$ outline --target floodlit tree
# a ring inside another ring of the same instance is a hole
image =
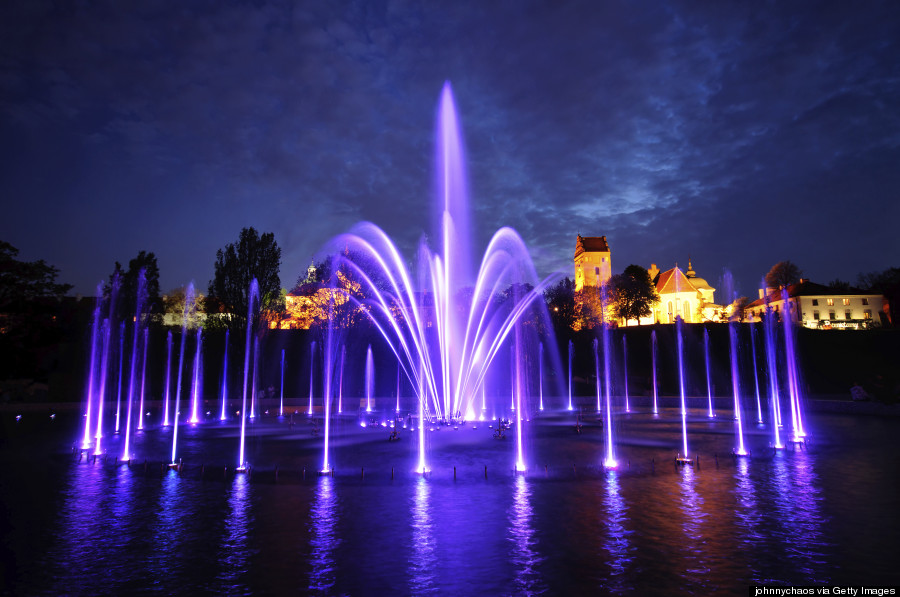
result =
[[[256,278],[259,288],[259,305],[258,314],[270,316],[283,310],[283,304],[279,274],[281,262],[281,251],[272,233],[259,234],[254,227],[242,229],[237,243],[230,243],[217,251],[214,278],[208,283],[207,312],[220,312],[219,316],[208,319],[207,325],[220,322],[228,327],[243,328],[248,314],[250,282]]]
[[[652,308],[660,300],[653,283],[647,270],[641,266],[632,264],[625,268],[622,274],[615,275],[610,278],[610,297],[614,316],[627,321],[632,319],[639,322],[641,317],[649,317],[652,313]]]
[[[735,299],[731,305],[731,313],[730,317],[731,319],[742,323],[745,319],[746,315],[746,307],[751,302],[748,297],[742,296]]]
[[[777,289],[782,287],[786,287],[799,282],[803,272],[794,264],[790,261],[782,261],[775,264],[765,276],[765,281],[768,287]]]

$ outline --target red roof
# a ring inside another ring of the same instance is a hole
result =
[[[656,285],[658,294],[664,294],[680,292],[696,292],[697,290],[690,282],[684,273],[677,267],[676,267],[660,274]]]
[[[608,252],[610,251],[606,236],[594,237],[583,237],[578,234],[576,241],[575,257],[577,257],[584,252]]]

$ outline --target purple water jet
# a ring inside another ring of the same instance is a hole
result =
[[[656,330],[651,331],[651,348],[652,370],[653,401],[652,412],[654,415],[658,415],[658,391],[657,368],[657,341]]]
[[[164,406],[163,427],[169,426],[169,410],[170,398],[171,376],[171,368],[173,341],[172,334],[170,330],[167,334],[167,347],[166,370],[165,379]]]
[[[255,277],[251,282],[248,291],[248,313],[245,334],[245,350],[244,371],[242,389],[241,426],[237,471],[246,471],[247,464],[245,460],[245,445],[247,412],[247,387],[249,379],[249,364],[251,345],[251,339],[253,335],[253,317],[255,312],[254,305],[258,308],[259,298],[259,286]]]
[[[704,327],[704,347],[705,365],[706,379],[708,398],[708,418],[714,418],[715,416],[713,401],[713,396],[711,380],[710,355],[709,346],[709,335],[708,330]]]
[[[196,424],[200,422],[199,414],[201,397],[201,387],[202,343],[202,328],[197,328],[194,359],[194,363],[192,371],[191,396],[191,416],[188,421],[189,423]]]
[[[146,384],[146,372],[149,338],[149,329],[145,328],[142,333],[144,337],[142,359],[141,374],[140,397],[138,419],[138,430],[143,430],[144,409]]]
[[[226,419],[227,392],[228,386],[228,362],[229,338],[230,330],[226,329],[224,344],[223,366],[222,370],[221,393],[221,406],[220,421],[225,421]]]
[[[171,465],[176,463],[177,440],[178,436],[178,422],[180,414],[180,403],[184,362],[188,325],[191,319],[195,305],[193,283],[190,283],[185,290],[185,298],[182,316],[182,330],[180,342],[179,361],[175,382],[176,386],[176,390],[175,407],[173,415],[173,435],[171,459]]]
[[[736,455],[742,456],[747,454],[744,443],[743,431],[742,414],[740,395],[737,331],[735,322],[730,322],[728,325],[730,345],[730,358],[732,382],[734,402],[734,411],[736,430],[736,438],[737,444],[735,450]]]

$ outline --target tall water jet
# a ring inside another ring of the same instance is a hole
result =
[[[399,360],[397,365],[396,386],[396,407],[395,412],[399,415],[400,409],[400,365]]]
[[[711,380],[710,353],[709,346],[709,336],[708,329],[704,328],[704,347],[705,365],[706,379],[708,398],[708,417],[711,418],[715,417],[713,402],[713,396]]]
[[[539,378],[538,382],[539,396],[539,410],[542,411],[544,410],[543,399],[543,342],[540,342],[538,346],[538,352]]]
[[[573,342],[569,339],[568,346],[568,410],[573,410],[572,395],[572,367],[573,353],[574,347]]]
[[[121,398],[122,398],[124,352],[125,328],[125,321],[121,321],[119,328],[119,340],[118,363],[117,401],[116,407],[115,426],[115,432],[119,434],[120,426]]]
[[[372,406],[371,401],[374,388],[374,363],[371,345],[369,345],[367,351],[365,369],[365,385],[366,407],[366,412],[368,413],[372,412]]]
[[[625,413],[631,413],[630,406],[629,397],[628,380],[627,337],[623,334],[622,340],[623,350],[623,367],[624,373],[623,377],[624,385]]]
[[[780,398],[777,369],[775,342],[774,314],[767,307],[764,319],[764,334],[767,369],[767,375],[769,384],[770,402],[772,409],[773,444],[776,449],[781,449],[785,447],[780,434],[781,427]]]
[[[164,403],[163,427],[169,426],[169,408],[170,398],[171,376],[171,368],[173,341],[172,332],[168,330],[167,337],[167,350],[166,369],[165,380]]]
[[[794,306],[790,299],[788,287],[782,289],[785,307],[783,313],[785,352],[785,365],[792,419],[792,441],[801,442],[806,435],[803,424],[803,419],[800,406],[800,386],[799,375],[796,360],[793,319],[792,313]]]
[[[346,346],[342,344],[341,351],[341,356],[340,369],[339,380],[338,403],[338,413],[342,413],[342,397],[344,369],[346,354]]]
[[[595,386],[596,392],[596,408],[598,413],[602,411],[601,404],[601,395],[602,379],[600,374],[599,357],[599,353],[598,349],[599,343],[598,339],[594,338],[592,342],[595,370],[595,378],[596,382]]]
[[[750,324],[751,338],[751,347],[754,378],[755,392],[757,415],[757,423],[761,425],[763,421],[759,381],[759,376],[757,358],[756,324]]]
[[[424,243],[420,244],[415,277],[410,271],[407,262],[384,232],[372,223],[361,223],[350,233],[337,237],[333,242],[339,253],[337,266],[348,268],[365,288],[364,313],[383,336],[388,346],[401,361],[406,376],[413,382],[420,363],[424,366],[426,392],[419,395],[430,401],[427,410],[443,420],[474,410],[473,403],[494,359],[498,357],[516,322],[528,314],[533,306],[544,305],[543,292],[557,276],[538,281],[535,270],[521,237],[510,228],[500,229],[489,242],[472,288],[460,293],[473,282],[468,274],[468,224],[461,136],[448,84],[442,95],[438,116],[437,180],[440,251],[435,253]],[[492,299],[514,284],[523,287],[526,282],[529,290],[501,303]]]
[[[523,420],[522,397],[523,391],[522,368],[524,366],[521,356],[521,345],[522,343],[520,325],[516,325],[514,339],[514,356],[515,370],[514,381],[516,400],[516,459],[515,468],[517,472],[524,472],[526,468],[524,456],[523,437]]]
[[[281,354],[280,382],[280,397],[279,416],[283,417],[284,387],[284,379],[285,357],[285,349],[282,349]]]
[[[652,412],[654,415],[658,415],[658,390],[657,367],[657,341],[656,330],[651,331],[651,348],[652,370],[652,383],[653,401]]]
[[[606,402],[605,406],[606,410],[606,445],[607,443],[606,457],[603,463],[606,468],[616,468],[618,465],[615,455],[615,448],[613,438],[613,424],[611,398],[611,382],[610,359],[611,353],[609,337],[610,331],[610,322],[604,321],[601,325],[603,342],[604,362],[605,392]],[[600,297],[601,295],[601,308],[605,318],[607,312],[606,295],[606,290],[605,286],[601,286]]]
[[[100,350],[97,343],[100,343],[100,331],[101,323],[100,318],[102,294],[102,284],[97,285],[97,296],[92,319],[91,336],[91,347],[89,363],[88,380],[86,395],[86,403],[85,426],[82,444],[82,449],[87,450],[92,446],[91,435],[92,411],[94,399],[97,363],[98,354]]]
[[[196,335],[196,344],[192,374],[191,393],[191,416],[188,422],[192,424],[196,424],[200,422],[199,414],[201,397],[201,388],[202,340],[202,328],[198,327]]]
[[[687,433],[687,412],[685,392],[684,367],[683,350],[683,321],[680,316],[676,316],[676,333],[677,355],[679,375],[679,386],[682,426],[683,452],[682,458],[686,461],[689,459]]]
[[[323,353],[324,358],[323,371],[323,415],[324,423],[323,446],[323,465],[321,471],[327,473],[330,465],[329,458],[329,451],[331,427],[331,407],[333,396],[333,382],[335,375],[335,362],[334,311],[335,303],[333,294],[329,296],[328,307],[328,325],[326,329],[325,343]]]
[[[736,438],[737,444],[735,450],[736,455],[742,456],[747,454],[744,443],[739,381],[738,345],[736,324],[733,321],[728,324],[730,344],[730,356],[732,381],[734,401],[734,407],[736,431]]]
[[[241,426],[238,463],[237,471],[246,471],[245,453],[245,449],[247,393],[247,387],[249,376],[249,364],[251,345],[251,339],[253,335],[253,327],[254,301],[258,308],[259,296],[259,287],[256,277],[251,281],[248,293],[248,312],[246,329],[245,358],[242,391]]]
[[[253,343],[253,370],[251,388],[251,403],[249,416],[251,419],[255,418],[258,405],[257,393],[259,385],[258,379],[259,375],[259,357],[260,353],[259,344],[259,337],[255,335]]]
[[[309,394],[308,415],[312,417],[313,411],[314,380],[316,342],[312,341],[310,347],[310,379]]]
[[[615,450],[613,436],[613,422],[611,400],[611,385],[608,356],[609,342],[607,324],[603,324],[604,330],[604,342],[605,384],[605,392],[606,402],[605,406],[606,446],[606,457],[603,463],[606,468],[616,468],[618,465],[615,455]]]
[[[140,397],[139,405],[138,422],[138,429],[143,430],[144,407],[145,401],[146,379],[146,370],[148,350],[149,332],[149,328],[144,328],[143,333],[144,338],[143,347],[141,374]]]
[[[101,332],[102,338],[102,354],[100,370],[100,383],[97,398],[97,427],[95,436],[96,442],[94,453],[98,455],[103,453],[101,447],[104,404],[106,389],[106,383],[108,376],[108,366],[110,335],[110,320],[106,318],[103,322]]]
[[[417,400],[418,404],[418,437],[419,441],[418,446],[418,462],[416,472],[420,474],[425,475],[429,470],[426,463],[425,438],[425,406],[426,400],[425,396],[426,388],[424,382],[424,370],[421,362],[420,362],[417,379],[419,380]]]
[[[188,325],[193,313],[194,306],[194,288],[193,283],[190,283],[185,290],[185,298],[182,317],[182,329],[180,341],[179,362],[175,380],[176,388],[175,408],[173,415],[173,436],[171,460],[171,465],[175,465],[176,461],[178,430],[178,422],[180,414],[180,403],[184,362]]]
[[[144,301],[146,297],[146,279],[145,270],[141,269],[138,274],[136,305],[132,335],[132,341],[131,364],[129,372],[129,387],[127,397],[127,409],[125,434],[122,461],[131,461],[130,446],[130,438],[132,410],[134,399],[138,353]]]
[[[227,417],[226,414],[228,379],[228,361],[229,339],[230,329],[226,329],[222,372],[221,393],[221,404],[220,421],[225,421]]]

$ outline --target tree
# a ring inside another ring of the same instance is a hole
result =
[[[624,273],[611,276],[609,284],[614,316],[622,319],[626,322],[631,319],[639,321],[641,317],[649,317],[652,313],[652,307],[660,301],[659,297],[647,270],[641,266],[632,264],[625,268]]]
[[[897,318],[900,316],[900,268],[892,267],[880,272],[873,272],[858,275],[858,283],[861,288],[867,290],[877,292],[885,296],[888,300],[891,321],[894,326],[900,325]]]
[[[829,282],[828,286],[833,289],[846,292],[850,290],[850,286],[849,282],[844,281],[838,278],[836,278]]]
[[[163,306],[160,299],[159,272],[157,259],[154,253],[141,250],[135,258],[130,260],[128,270],[124,272],[120,263],[116,260],[113,272],[110,276],[109,282],[104,288],[104,296],[110,298],[117,276],[119,281],[119,288],[117,301],[119,306],[117,310],[126,319],[134,316],[137,304],[138,279],[140,271],[144,270],[145,282],[145,293],[143,311],[154,315],[161,314]]]
[[[803,272],[794,264],[790,261],[782,261],[775,264],[765,276],[765,282],[768,287],[777,289],[782,287],[786,287],[799,282]]]
[[[544,292],[544,297],[552,321],[555,329],[559,332],[565,330],[570,330],[574,329],[576,317],[576,310],[574,284],[570,278],[566,277],[556,285],[548,288]]]
[[[743,296],[735,299],[731,305],[731,319],[736,320],[742,323],[744,322],[746,315],[746,307],[752,301],[747,297]]]
[[[40,351],[47,349],[55,350],[58,345],[60,331],[57,317],[63,297],[73,286],[56,282],[58,270],[41,260],[30,262],[17,260],[19,251],[9,243],[0,240],[0,378],[13,373],[18,377],[26,377],[35,373],[41,368],[38,364]]]
[[[275,241],[273,233],[264,233],[260,236],[254,227],[242,229],[237,243],[230,243],[217,251],[216,258],[214,279],[209,282],[207,304],[217,306],[222,315],[222,321],[230,327],[243,327],[248,313],[250,284],[253,279],[257,280],[259,291],[259,306],[255,314],[273,314],[283,310],[283,305],[279,273],[281,262],[281,250]]]

